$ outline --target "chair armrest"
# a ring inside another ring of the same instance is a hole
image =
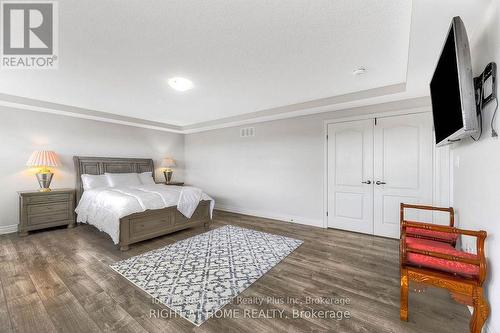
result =
[[[479,230],[481,231],[475,231],[446,226],[427,223],[412,221],[403,220],[401,223],[401,227],[405,229],[409,227],[428,230],[448,233],[465,235],[485,239],[487,235],[486,231]]]
[[[427,210],[438,211],[451,212],[455,210],[451,207],[438,207],[425,205],[421,205],[409,204],[401,203],[402,208],[410,208],[414,209]]]
[[[435,211],[448,212],[450,216],[450,219],[449,226],[452,227],[454,226],[454,211],[453,207],[437,207],[425,205],[418,205],[401,203],[400,206],[400,213],[401,219],[399,220],[403,221],[404,219],[404,209],[408,208],[409,209],[426,210],[431,211]]]

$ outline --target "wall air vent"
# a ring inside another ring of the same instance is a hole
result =
[[[253,127],[245,127],[240,129],[240,137],[254,137],[255,135],[255,128]]]

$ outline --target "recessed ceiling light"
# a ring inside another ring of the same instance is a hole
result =
[[[366,69],[365,67],[360,67],[356,68],[353,72],[353,75],[357,76],[365,74],[367,70]]]
[[[193,82],[185,78],[181,77],[173,77],[168,80],[168,84],[175,90],[183,92],[191,89],[194,87]]]

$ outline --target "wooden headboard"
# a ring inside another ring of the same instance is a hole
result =
[[[100,175],[106,173],[133,173],[152,172],[153,180],[155,176],[153,159],[131,158],[121,158],[99,157],[89,157],[75,156],[73,157],[76,174],[76,199],[78,203],[83,192],[83,186],[81,178],[82,174]]]

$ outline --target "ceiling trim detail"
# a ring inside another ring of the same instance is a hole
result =
[[[332,111],[331,108],[336,105],[366,99],[388,95],[404,92],[406,88],[405,82],[392,85],[386,86],[345,94],[288,105],[235,116],[223,118],[211,121],[197,123],[192,125],[183,126],[183,130],[187,133],[191,133],[209,130],[226,127],[237,126],[244,124],[289,118]]]
[[[62,115],[79,118],[88,119],[119,124],[127,125],[158,130],[179,133],[183,132],[180,126],[173,125],[136,118],[124,116],[98,111],[60,104],[33,99],[5,94],[0,94],[0,106],[4,106],[8,107]]]
[[[281,119],[291,118],[327,112],[349,109],[363,111],[367,108],[380,106],[385,104],[388,106],[396,103],[397,107],[405,109],[428,105],[428,98],[424,97],[397,101],[381,104],[375,104],[353,108],[343,108],[332,110],[333,106],[355,101],[399,93],[405,90],[405,83],[393,85],[315,100],[279,107],[231,117],[184,126],[179,126],[109,113],[60,104],[0,93],[0,106],[61,115],[138,127],[183,134],[193,133],[222,128]]]

